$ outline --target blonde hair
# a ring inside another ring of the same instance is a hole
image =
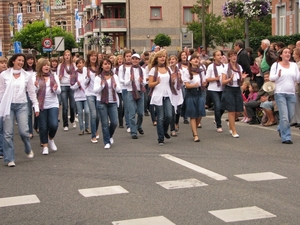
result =
[[[156,53],[155,54],[153,58],[149,64],[148,63],[149,70],[153,67],[157,66],[158,64],[158,60],[156,60],[160,57],[164,56],[166,57],[165,64],[166,68],[168,65],[168,56],[166,50],[161,50]]]
[[[42,70],[43,66],[48,65],[50,66],[50,62],[49,60],[44,58],[40,58],[37,63],[36,74],[37,77],[42,77],[43,75],[43,74]]]

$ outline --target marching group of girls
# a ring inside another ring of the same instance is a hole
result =
[[[37,61],[30,55],[16,54],[11,57],[7,63],[8,69],[3,69],[0,78],[0,96],[1,138],[4,146],[0,146],[0,157],[11,167],[15,166],[13,136],[14,117],[16,119],[20,135],[25,146],[25,152],[29,158],[33,158],[34,154],[31,148],[30,142],[33,132],[31,111],[33,106],[35,113],[34,127],[39,133],[40,141],[43,148],[42,154],[49,155],[49,148],[56,152],[57,148],[54,139],[58,127],[60,102],[62,106],[62,116],[64,131],[68,130],[69,122],[76,128],[75,116],[77,112],[81,136],[85,132],[91,134],[91,143],[98,143],[98,125],[101,120],[104,148],[109,149],[114,142],[113,136],[117,126],[123,127],[123,117],[125,117],[126,129],[131,135],[132,139],[138,139],[138,133],[143,136],[144,132],[142,127],[145,104],[144,98],[147,94],[149,98],[151,118],[157,129],[158,145],[164,145],[164,140],[176,135],[180,116],[189,117],[194,142],[200,142],[196,127],[201,123],[201,118],[206,115],[205,106],[207,83],[214,105],[217,132],[222,132],[221,116],[226,109],[229,114],[229,131],[234,138],[239,137],[235,127],[235,118],[236,112],[243,112],[243,101],[240,86],[247,74],[243,73],[241,66],[237,64],[237,53],[233,50],[228,52],[228,64],[222,64],[222,53],[216,50],[213,54],[214,62],[206,67],[202,64],[198,52],[189,56],[183,51],[179,53],[178,57],[174,55],[168,56],[166,50],[161,50],[145,58],[143,66],[140,66],[140,55],[127,50],[123,54],[112,59],[99,57],[97,51],[91,51],[87,54],[86,61],[79,57],[74,63],[70,51],[65,50],[61,64],[56,58],[50,60],[42,58]]]

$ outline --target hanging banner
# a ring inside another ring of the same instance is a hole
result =
[[[10,33],[10,37],[13,37],[14,33],[13,34],[14,28],[14,19],[13,14],[10,14],[8,17],[9,23]]]
[[[23,18],[22,13],[18,13],[17,16],[17,30],[20,31],[21,31],[21,30],[23,27]]]
[[[92,8],[95,8],[100,7],[101,3],[101,0],[91,0],[90,3]]]
[[[78,9],[75,9],[75,15],[74,13],[75,17],[75,24],[76,38],[76,42],[80,42],[79,35],[79,29],[81,28],[81,24],[82,20],[81,16],[78,15]]]
[[[50,21],[51,21],[50,18],[50,0],[44,0],[43,3],[44,9],[43,13],[44,17],[45,27],[49,27],[51,26]]]

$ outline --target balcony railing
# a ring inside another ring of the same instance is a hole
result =
[[[126,20],[125,18],[119,19],[112,18],[110,19],[93,20],[93,28],[95,29],[99,29],[100,27],[100,22],[101,24],[101,28],[126,28]]]
[[[91,32],[93,32],[93,23],[90,22],[86,24],[84,28],[84,33]]]

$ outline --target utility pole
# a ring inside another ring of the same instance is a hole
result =
[[[202,0],[202,19],[201,17],[202,23],[202,45],[204,48],[205,49],[206,49],[205,36],[205,2],[206,1]]]

